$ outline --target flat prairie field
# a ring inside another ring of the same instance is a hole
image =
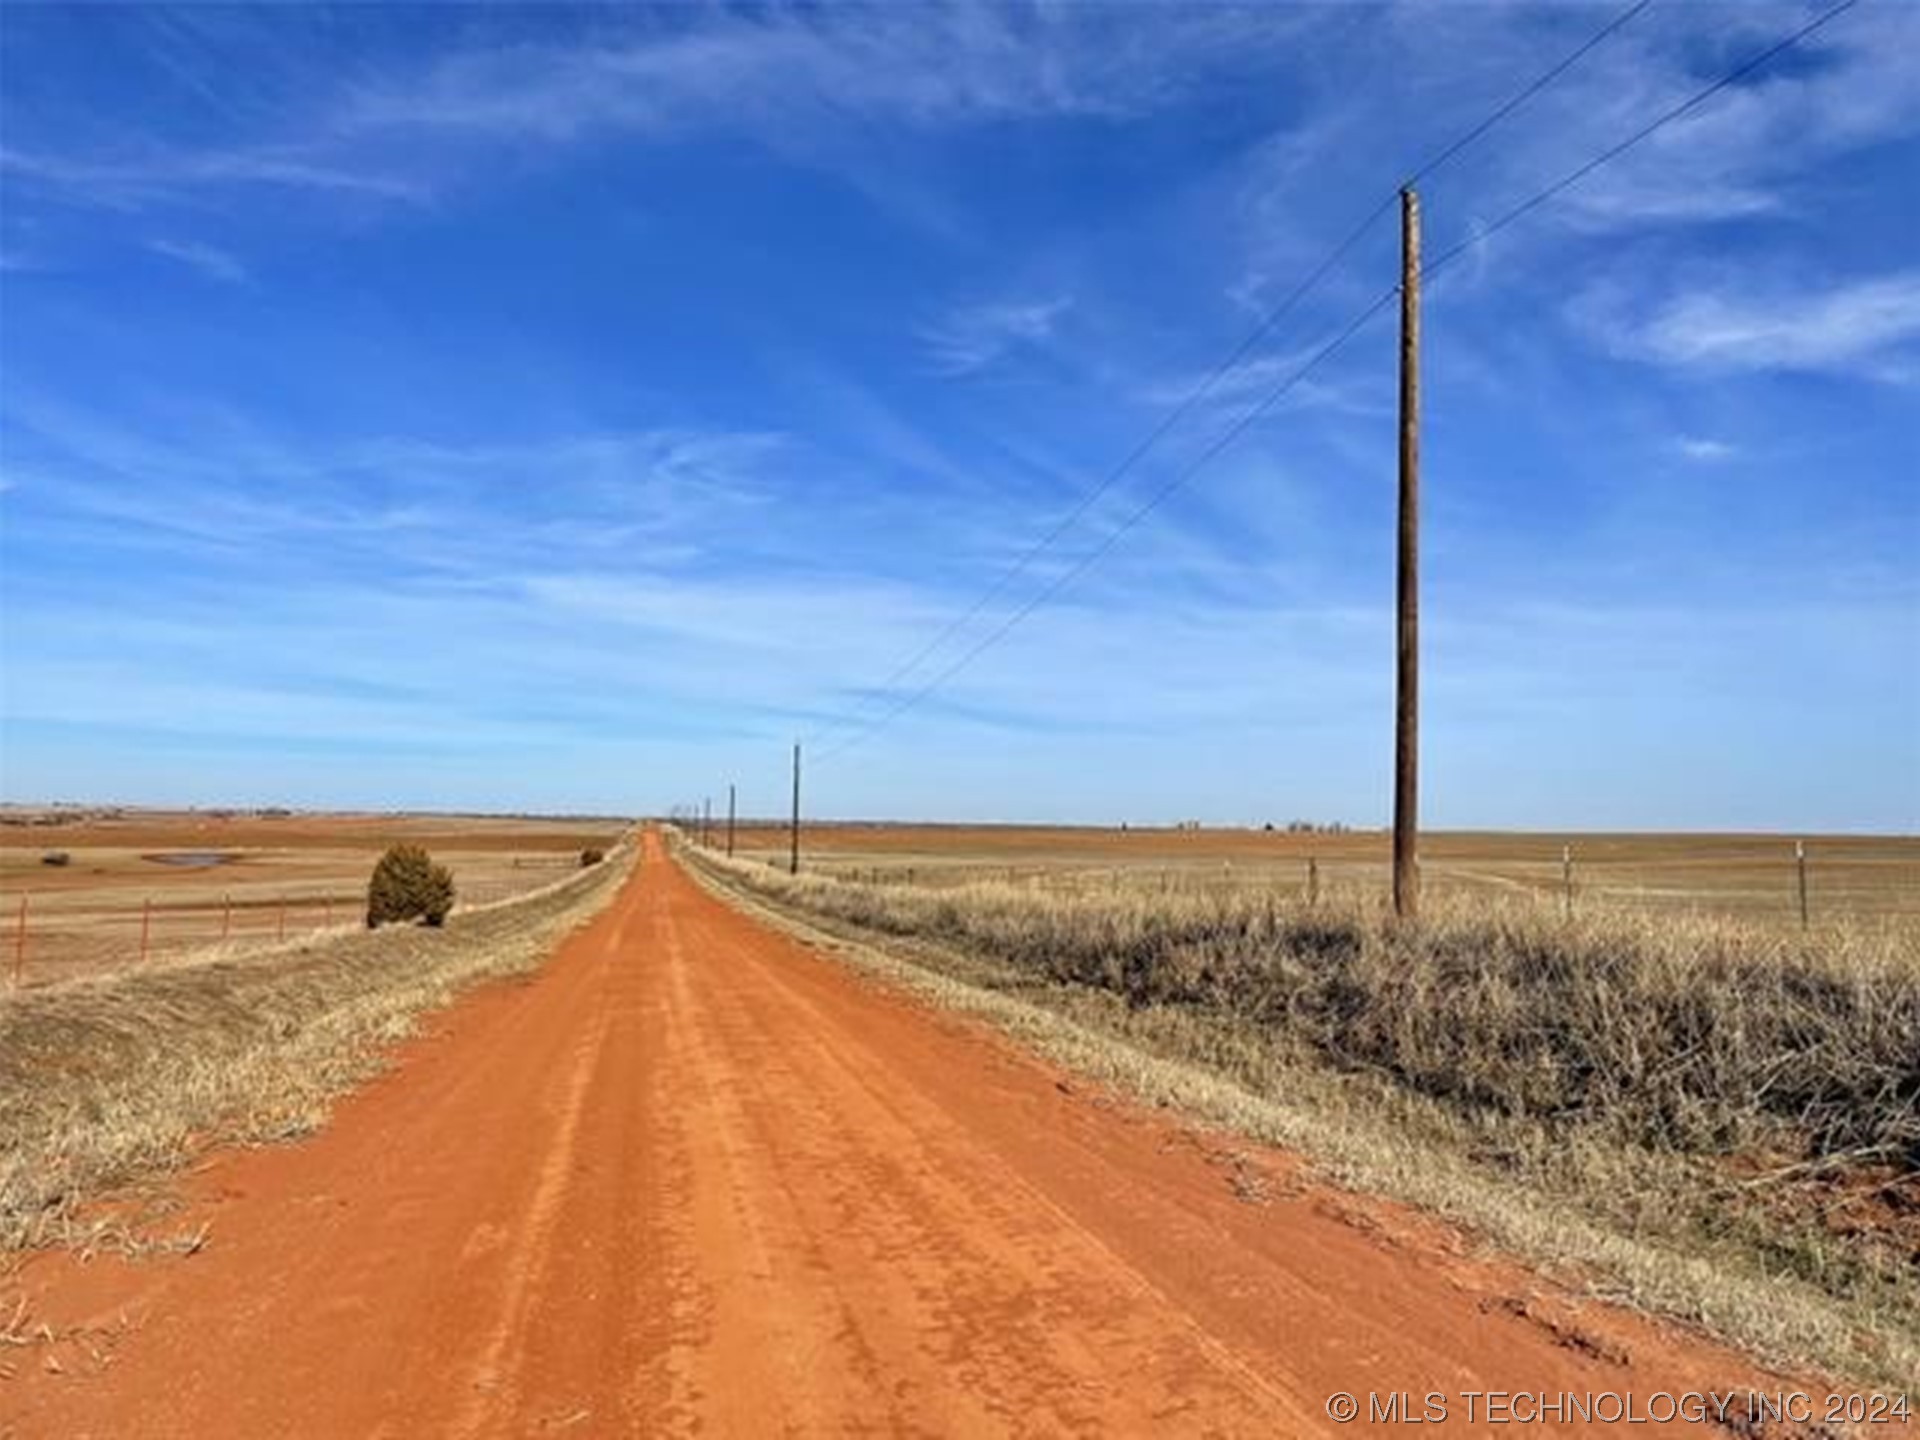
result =
[[[1519,898],[1557,905],[1572,904],[1725,915],[1758,922],[1801,923],[1796,842],[1804,844],[1809,919],[1884,920],[1920,925],[1920,837],[1494,832],[1430,832],[1420,838],[1422,884],[1434,890]],[[1391,837],[1384,831],[1294,831],[1239,828],[1104,828],[917,824],[813,823],[801,827],[802,867],[874,880],[935,885],[994,879],[1065,891],[1116,884],[1235,888],[1255,884],[1303,897],[1311,882],[1325,893],[1360,891],[1388,893]],[[788,854],[788,831],[781,825],[757,821],[736,829],[738,853],[784,864]],[[714,826],[713,841],[724,843],[724,826]]]
[[[454,872],[458,907],[490,904],[544,885],[577,868],[583,848],[611,848],[626,823],[612,819],[563,819],[363,814],[260,815],[244,813],[134,811],[76,812],[0,808],[0,986],[42,984],[161,961],[240,952],[362,923],[367,881],[380,852],[398,840],[420,844]]]

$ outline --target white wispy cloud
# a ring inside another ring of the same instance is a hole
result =
[[[823,119],[829,112],[926,128],[1041,116],[1124,116],[1159,109],[1223,66],[1245,66],[1318,22],[1308,16],[1199,7],[1132,12],[1123,19],[1086,6],[945,4],[911,7],[844,6],[822,10],[706,11],[664,27],[555,44],[458,51],[401,84],[359,86],[333,123],[340,129],[485,133],[523,138],[566,138],[597,129],[672,131]]]
[[[1710,371],[1810,371],[1895,380],[1912,376],[1920,336],[1920,269],[1817,286],[1761,282],[1689,290],[1635,309],[1615,293],[1597,290],[1575,305],[1572,313],[1616,353],[1682,369]]]
[[[1202,396],[1195,406],[1204,420],[1223,422],[1243,416],[1257,406],[1271,403],[1275,413],[1307,407],[1323,408],[1352,415],[1374,417],[1393,413],[1391,397],[1379,375],[1356,375],[1320,358],[1323,346],[1316,345],[1247,359],[1216,379],[1207,371],[1152,377],[1136,388],[1137,397],[1147,406],[1170,410]]]
[[[1842,153],[1920,129],[1920,95],[1908,59],[1920,43],[1920,12],[1905,6],[1862,6],[1803,40],[1784,62],[1767,65],[1729,86],[1568,190],[1555,208],[1563,222],[1591,231],[1792,214],[1801,203],[1794,185],[1813,166]],[[1566,172],[1570,165],[1626,138],[1711,82],[1789,34],[1808,17],[1798,8],[1755,5],[1735,11],[1678,7],[1664,14],[1655,9],[1622,29],[1521,112],[1525,121],[1502,130],[1498,167],[1519,199],[1527,187]],[[1476,39],[1471,23],[1446,38],[1429,22],[1425,38],[1443,47],[1427,57],[1434,64]],[[1482,25],[1514,33],[1508,13],[1490,8]],[[1553,54],[1570,32],[1562,29],[1540,53]],[[1514,56],[1512,75],[1526,74],[1527,63]]]
[[[1683,435],[1675,438],[1674,447],[1685,459],[1703,463],[1717,463],[1735,458],[1740,452],[1739,447],[1729,442],[1711,437]]]
[[[438,47],[419,61],[330,82],[318,66],[286,98],[277,124],[253,110],[229,140],[204,146],[164,145],[137,135],[119,147],[78,150],[46,135],[0,147],[0,172],[83,201],[129,209],[230,186],[292,187],[361,199],[416,202],[478,172],[482,156],[515,155],[616,135],[665,140],[701,133],[735,133],[791,155],[839,134],[869,135],[874,124],[914,133],[1049,117],[1124,119],[1172,104],[1224,69],[1249,67],[1320,21],[1312,13],[1189,8],[1110,13],[1085,6],[952,4],[759,11],[709,9],[637,14],[591,26],[553,27],[562,38]],[[178,49],[168,60],[176,74],[192,62]],[[210,47],[208,71],[227,58]]]
[[[239,551],[324,539],[330,547],[375,555],[390,550],[396,562],[484,574],[503,557],[549,555],[561,541],[582,552],[618,545],[633,553],[675,553],[756,512],[769,490],[768,472],[789,442],[776,433],[667,427],[451,444],[398,435],[301,444],[218,407],[181,406],[161,423],[133,423],[39,396],[9,394],[3,415],[9,426],[9,471],[31,463],[36,492],[59,514],[149,536]]]
[[[190,240],[162,239],[151,240],[147,247],[155,253],[184,264],[207,278],[223,283],[242,285],[251,283],[251,272],[237,257],[212,245]]]
[[[1426,162],[1593,32],[1596,16],[1584,7],[1448,6],[1405,3],[1362,12],[1315,38],[1312,65],[1284,65],[1284,84],[1298,102],[1267,137],[1230,161],[1230,174],[1211,189],[1214,241],[1239,255],[1222,288],[1235,305],[1263,314],[1307,276],[1342,236],[1342,211],[1355,222],[1403,176]],[[1920,8],[1862,5],[1573,185],[1498,239],[1470,248],[1450,270],[1436,300],[1538,277],[1553,265],[1590,264],[1596,243],[1681,236],[1704,225],[1737,222],[1762,235],[1817,215],[1824,169],[1856,152],[1920,134],[1920,91],[1907,58],[1920,48]],[[1620,142],[1805,21],[1804,7],[1754,4],[1737,9],[1655,5],[1616,31],[1428,181],[1427,236],[1430,256],[1465,238],[1514,205]],[[1368,298],[1353,276],[1388,273],[1391,225],[1381,224],[1318,287],[1317,300],[1359,305]],[[1360,80],[1384,70],[1395,75],[1391,87]]]
[[[919,340],[933,368],[940,374],[957,377],[981,371],[1019,350],[1042,344],[1053,335],[1059,320],[1071,306],[1070,298],[1062,297],[1044,300],[1019,302],[997,302],[961,307],[919,330]]]
[[[146,142],[107,156],[80,155],[14,146],[0,147],[0,172],[13,180],[57,192],[65,198],[115,209],[136,210],[155,202],[173,200],[213,188],[241,187],[309,191],[387,201],[420,201],[428,193],[421,182],[385,167],[330,160],[319,154],[319,142],[296,147],[246,144],[197,150],[156,147]]]

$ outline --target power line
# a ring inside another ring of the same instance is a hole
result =
[[[859,743],[924,699],[1089,569],[1201,469],[1237,439],[1288,392],[1351,339],[1371,319],[1398,296],[1398,285],[1384,291],[1315,353],[1245,411],[1215,441],[1151,495],[1073,567],[1058,576],[957,659],[919,689],[906,695],[890,710],[817,757],[816,764],[828,760]]]
[[[1397,201],[1400,187],[1396,187],[1359,221],[1277,307],[1267,313],[1243,339],[1094,486],[1081,497],[1062,518],[1029,547],[962,613],[954,618],[875,687],[877,694],[891,690],[973,621],[1126,475],[1160,440],[1190,414],[1297,306],[1339,263]],[[1410,174],[1402,186],[1413,186],[1469,147],[1651,4],[1653,0],[1636,0],[1594,34]],[[857,723],[846,719],[829,722],[812,734],[814,740]]]
[[[1412,174],[1382,204],[1382,210],[1397,200],[1401,190],[1413,187],[1493,128],[1521,105],[1544,89],[1593,49],[1636,16],[1650,4],[1652,0],[1638,0],[1567,56]]]
[[[1226,375],[1230,373],[1328,273],[1344,257],[1391,204],[1391,196],[1370,212],[1286,298],[1260,321],[1209,374],[1170,411],[1131,450],[1054,525],[1007,567],[987,590],[875,688],[884,693],[916,669],[970,623],[1044,552],[1062,537],[1166,435],[1193,411]],[[815,738],[856,722],[834,721],[815,733]]]
[[[1074,566],[1060,575],[935,677],[817,758],[826,761],[863,741],[931,694],[1088,570],[1203,467],[1223,451],[1308,374],[1335,353],[1400,293],[1397,285],[1380,294],[1307,361],[1284,378],[1227,428],[1213,444],[1180,470]],[[1842,0],[1779,42],[1742,63],[1634,133],[1516,205],[1483,229],[1422,267],[1422,279],[1432,275],[1454,259],[1688,113],[1858,4],[1860,0]]]
[[[1860,0],[1842,0],[1794,32],[1667,111],[1623,141],[1602,152],[1512,208],[1423,267],[1423,274],[1431,275],[1469,249],[1481,243],[1671,123],[1685,116],[1716,94],[1734,84],[1858,4]]]

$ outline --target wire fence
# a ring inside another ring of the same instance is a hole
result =
[[[1556,907],[1570,916],[1596,910],[1708,914],[1773,925],[1808,928],[1827,923],[1889,921],[1920,926],[1920,837],[1840,837],[1811,841],[1754,837],[1438,837],[1423,841],[1422,879],[1433,891]],[[1293,903],[1328,901],[1382,903],[1390,861],[1385,836],[1361,832],[1324,835],[1219,831],[1083,837],[1078,854],[1070,837],[995,854],[990,840],[978,850],[919,848],[911,831],[902,829],[893,852],[836,845],[833,826],[812,829],[803,869],[854,883],[945,888],[992,882],[1064,897],[1128,891],[1141,895],[1238,895],[1256,889]],[[743,837],[742,855],[784,863],[784,849],[761,832]]]
[[[15,989],[105,975],[132,968],[238,958],[363,927],[366,913],[366,882],[350,877],[294,879],[282,884],[257,879],[222,887],[177,879],[143,888],[135,877],[114,873],[96,887],[80,883],[25,885],[0,899],[0,919],[7,926],[3,959],[7,988]],[[544,886],[581,865],[578,853],[501,856],[477,876],[456,874],[456,913],[512,900]],[[65,870],[68,861],[47,864],[50,871]]]

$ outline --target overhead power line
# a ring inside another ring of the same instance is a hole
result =
[[[826,761],[858,744],[928,696],[1088,570],[1216,456],[1220,454],[1286,394],[1337,351],[1398,295],[1398,285],[1384,291],[1316,352],[1239,416],[1216,440],[1152,494],[1076,564],[1058,576],[920,688],[901,697],[891,709],[818,756],[816,763]]]
[[[1668,110],[1624,140],[1608,148],[1507,211],[1424,266],[1423,273],[1429,276],[1463,253],[1480,244],[1671,123],[1683,118],[1715,95],[1749,75],[1858,4],[1861,0],[1842,0],[1778,42],[1754,56]]]
[[[1263,395],[1188,465],[1182,467],[1097,546],[926,683],[818,757],[823,761],[852,748],[928,697],[1099,561],[1117,544],[1316,368],[1333,355],[1399,294],[1398,285],[1389,288],[1356,314],[1333,338]],[[1705,103],[1708,99],[1757,70],[1858,4],[1860,0],[1842,0],[1783,39],[1741,63],[1629,136],[1551,182],[1421,268],[1423,278],[1433,275],[1447,264]]]
[[[1398,186],[1383,197],[1284,298],[1257,323],[1209,373],[1052,526],[1005,568],[987,589],[875,687],[876,695],[890,691],[970,624],[1044,553],[1065,535],[1171,431],[1195,409],[1309,295],[1398,200]],[[1599,30],[1412,172],[1402,186],[1414,186],[1461,153],[1574,66],[1578,61],[1647,8],[1653,0],[1636,0]],[[859,723],[853,720],[832,720],[812,733],[813,740]]]

